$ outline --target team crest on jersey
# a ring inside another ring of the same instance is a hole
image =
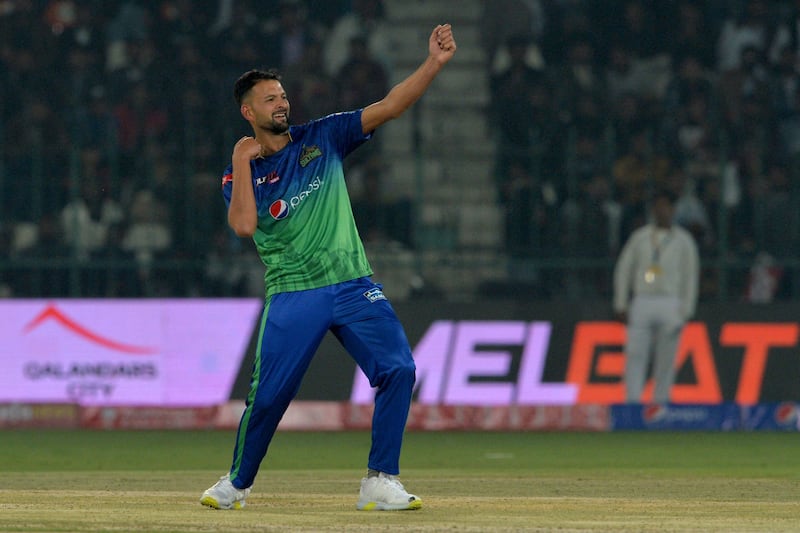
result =
[[[387,300],[387,299],[380,288],[372,288],[367,291],[363,293],[364,297],[368,299],[370,303],[374,303],[380,300]]]
[[[319,147],[315,145],[311,146],[303,146],[299,159],[299,163],[301,167],[305,167],[314,159],[323,155]]]

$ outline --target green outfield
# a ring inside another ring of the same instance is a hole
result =
[[[699,531],[800,531],[800,457],[797,433],[677,433],[655,432],[607,433],[407,433],[402,460],[402,481],[425,501],[422,511],[384,513],[355,511],[355,500],[369,445],[369,433],[278,433],[245,510],[215,511],[199,506],[198,498],[229,466],[233,435],[230,431],[102,431],[0,430],[0,532],[152,531],[156,532],[229,531]]]

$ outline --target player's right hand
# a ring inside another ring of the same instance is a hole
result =
[[[434,58],[441,64],[447,63],[454,55],[457,48],[450,23],[436,26],[433,31],[429,39],[429,55]]]
[[[244,136],[235,144],[232,156],[233,160],[245,158],[249,160],[255,159],[261,155],[262,148],[259,142],[254,137]]]

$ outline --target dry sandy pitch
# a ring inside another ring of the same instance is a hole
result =
[[[225,432],[138,432],[0,431],[0,531],[75,532],[126,531],[156,532],[321,531],[595,531],[800,532],[800,458],[797,435],[773,433],[629,433],[625,434],[527,433],[408,433],[403,456],[403,479],[408,489],[423,498],[423,510],[404,512],[357,512],[354,505],[369,437],[368,433],[279,433],[243,511],[214,511],[198,505],[199,495],[226,469],[233,435]]]

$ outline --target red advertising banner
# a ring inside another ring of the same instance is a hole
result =
[[[80,408],[80,426],[84,428],[97,429],[212,429],[216,428],[217,414],[217,407],[191,407],[179,408],[114,406],[104,407],[91,406]]]
[[[72,404],[0,404],[0,429],[19,428],[65,428],[69,429],[77,427],[79,423],[79,406]]]
[[[513,405],[484,407],[464,405],[455,406],[427,405],[414,402],[411,406],[407,426],[408,430],[438,431],[486,430],[491,431],[607,431],[611,426],[611,414],[609,406],[599,405],[545,406],[521,406]],[[292,431],[321,431],[368,430],[372,427],[373,405],[355,404],[349,402],[313,401],[293,401],[279,425],[279,430]],[[236,429],[245,402],[233,401],[219,409],[215,421],[216,427]]]

